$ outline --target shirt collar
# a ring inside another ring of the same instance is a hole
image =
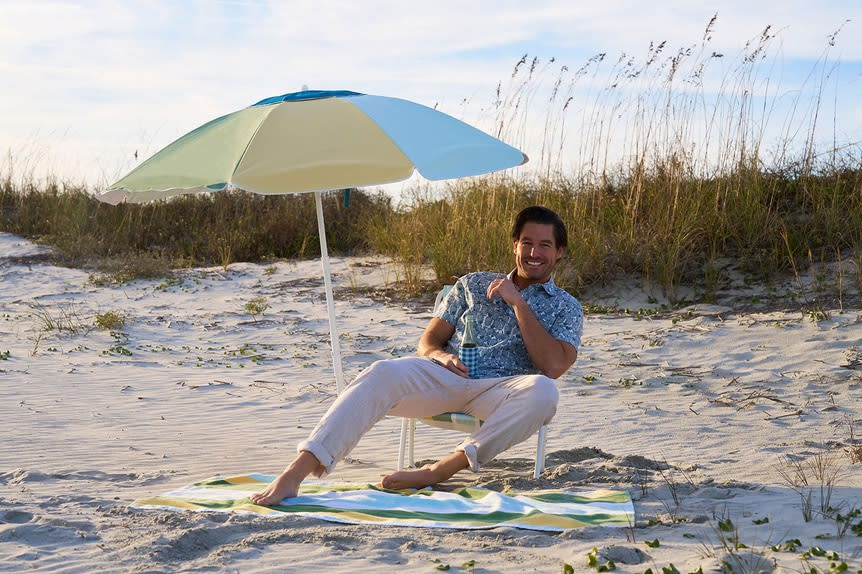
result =
[[[557,290],[559,289],[553,281],[553,277],[549,277],[549,278],[546,282],[539,284],[532,284],[535,285],[539,285],[545,290],[547,294],[552,296],[555,295]],[[511,281],[517,272],[517,268],[515,268],[506,276]]]

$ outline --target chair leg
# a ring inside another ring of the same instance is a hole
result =
[[[544,468],[546,433],[546,427],[544,424],[538,431],[537,447],[534,474],[534,479],[538,479],[541,475]]]
[[[409,423],[407,418],[402,418],[399,446],[396,469],[398,471],[403,471],[405,454],[407,443],[407,436]]]
[[[415,467],[415,457],[414,453],[415,439],[416,419],[412,418],[409,421],[408,450],[408,467]]]

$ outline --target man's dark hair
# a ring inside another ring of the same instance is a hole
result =
[[[553,225],[553,230],[556,247],[567,247],[567,231],[565,225],[559,216],[553,211],[547,208],[540,206],[530,206],[518,213],[512,228],[512,237],[513,241],[517,241],[520,237],[524,225],[529,222]]]

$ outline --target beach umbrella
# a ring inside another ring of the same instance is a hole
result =
[[[182,194],[214,192],[236,188],[260,194],[314,193],[315,198],[333,363],[338,393],[343,387],[340,346],[335,316],[321,197],[325,191],[393,183],[409,178],[415,170],[427,180],[441,180],[484,174],[524,164],[528,158],[520,151],[478,129],[434,109],[403,99],[344,91],[305,90],[264,99],[248,107],[211,120],[166,146],[107,189],[98,199],[110,203],[145,202]]]

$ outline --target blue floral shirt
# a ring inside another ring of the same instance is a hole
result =
[[[513,309],[499,296],[489,300],[487,294],[489,284],[503,275],[497,273],[478,272],[465,275],[458,280],[434,312],[434,316],[454,326],[456,331],[447,343],[445,351],[457,355],[464,328],[463,316],[467,310],[471,311],[475,319],[477,345],[479,349],[479,369],[478,378],[488,378],[540,373],[528,355]],[[580,343],[583,325],[583,310],[578,300],[564,290],[556,286],[552,278],[545,283],[530,285],[520,292],[539,321],[554,338],[569,343],[577,349]]]

